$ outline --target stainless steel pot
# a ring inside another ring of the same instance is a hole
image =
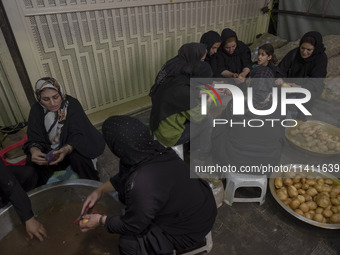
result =
[[[91,180],[79,179],[71,180],[55,183],[44,185],[29,192],[28,194],[31,200],[33,210],[36,215],[44,211],[52,206],[66,203],[84,201],[91,192],[102,184],[101,182]],[[17,226],[22,223],[17,215],[13,206],[10,205],[1,209],[0,210],[0,240]],[[122,207],[116,196],[117,192],[112,194],[106,195],[98,202],[104,205],[113,214],[121,214],[121,209]]]

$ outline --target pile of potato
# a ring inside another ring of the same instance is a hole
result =
[[[291,136],[293,137],[292,142],[299,146],[316,152],[325,153],[340,153],[340,137],[331,135],[322,129],[320,125],[308,123],[309,122],[304,122],[295,128],[291,128],[289,131]]]
[[[311,220],[324,223],[340,223],[340,185],[335,184],[332,179],[327,178],[315,177],[311,178],[305,173],[298,174],[292,173],[287,173],[282,177],[275,178],[274,185],[276,189],[276,193],[280,200],[286,205],[297,213]]]

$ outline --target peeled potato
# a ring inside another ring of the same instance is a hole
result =
[[[305,196],[305,201],[311,201],[312,200],[312,196],[311,196],[307,194],[303,194],[304,198]]]
[[[90,220],[89,219],[85,219],[87,218],[83,219],[82,218],[82,223],[86,223]]]
[[[323,194],[324,193],[320,193],[317,197],[316,201],[317,205],[323,208],[325,208],[330,205],[330,200],[328,196]]]
[[[299,209],[305,213],[309,211],[309,207],[306,203],[302,203],[301,205],[300,203]]]
[[[296,199],[295,199],[290,203],[290,207],[293,209],[297,209],[300,205],[301,204],[300,200]]]
[[[298,195],[296,198],[302,203],[306,202],[305,201],[305,197],[301,195]]]
[[[315,210],[315,214],[322,214],[322,213],[324,209],[320,207],[319,207]]]
[[[325,183],[329,185],[333,185],[333,180],[331,179],[325,179]]]
[[[313,218],[313,220],[320,222],[323,222],[324,218],[325,217],[321,214],[315,214]]]
[[[340,200],[337,198],[331,198],[331,203],[334,205],[340,205]]]
[[[322,185],[324,184],[324,179],[320,178],[317,178],[317,184]]]
[[[332,205],[331,210],[333,213],[338,213],[339,212],[337,207],[335,206],[333,206]]]
[[[313,201],[310,201],[306,202],[306,203],[309,208],[309,209],[313,210],[317,208],[317,204]]]
[[[306,184],[311,185],[315,185],[316,183],[317,182],[313,179],[307,179],[306,182]]]
[[[330,222],[333,223],[340,223],[340,213],[337,213],[333,214],[330,218]]]
[[[289,186],[288,189],[288,193],[289,197],[293,198],[294,197],[298,196],[298,192],[296,188],[296,186],[295,188],[292,184],[292,186]]]
[[[323,191],[321,192],[329,192],[333,189],[332,188],[330,185],[326,184],[325,184],[321,187],[323,187]]]
[[[324,210],[322,214],[325,216],[323,217],[328,217],[328,218],[332,216],[333,214],[333,212],[329,209],[325,209],[327,210]]]
[[[307,194],[313,197],[314,196],[318,194],[318,191],[314,188],[309,188],[306,192]]]
[[[277,194],[280,200],[284,201],[287,200],[288,196],[286,192],[283,190],[279,190],[278,189]]]
[[[275,191],[278,197],[285,205],[293,210],[300,215],[309,219],[323,223],[340,223],[340,186],[332,179],[314,175],[308,172],[296,174],[292,172],[288,172],[274,180]],[[305,134],[313,133],[328,140],[322,141],[316,139],[316,143],[318,147],[326,144],[330,138],[328,134],[321,133],[322,131],[306,125],[299,131],[300,135],[304,133]],[[311,136],[305,138],[310,141]]]
[[[283,182],[286,186],[290,186],[294,183],[293,182],[291,178],[285,178],[284,177]]]
[[[283,184],[282,177],[278,177],[280,178],[276,178],[274,182],[274,184],[277,189],[282,188]]]
[[[312,219],[313,217],[313,215],[309,212],[308,212],[304,214],[305,217],[309,219]]]
[[[302,216],[304,216],[304,212],[303,211],[299,209],[295,209],[294,211]]]

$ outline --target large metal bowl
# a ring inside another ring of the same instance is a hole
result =
[[[340,223],[322,223],[312,220],[309,219],[297,213],[293,210],[284,204],[284,202],[280,199],[276,193],[276,189],[274,185],[275,178],[279,177],[283,177],[283,173],[272,173],[269,180],[269,188],[271,193],[274,198],[283,209],[298,219],[309,224],[322,228],[329,229],[340,229]],[[340,185],[340,180],[332,175],[315,169],[314,170],[313,172],[303,169],[307,169],[305,165],[294,165],[297,166],[301,166],[303,167],[294,168],[293,164],[291,170],[293,171],[293,169],[299,169],[299,170],[308,172],[310,177],[316,177],[318,176],[324,178],[329,178],[333,180],[333,181],[336,185]]]
[[[333,136],[336,136],[340,138],[340,128],[338,128],[325,122],[313,120],[311,120],[304,122],[298,121],[298,123],[296,127],[290,127],[286,129],[285,134],[287,139],[293,147],[294,147],[308,154],[315,156],[324,157],[328,157],[340,154],[340,151],[326,152],[324,152],[314,151],[297,143],[297,141],[301,143],[303,142],[303,136],[300,134],[296,134],[298,135],[294,136],[291,134],[291,130],[298,128],[302,123],[306,123],[312,126],[316,125],[320,126],[322,130]]]
[[[32,204],[33,211],[37,215],[46,210],[46,209],[59,204],[66,204],[72,202],[84,201],[90,193],[102,184],[101,182],[91,180],[77,179],[48,184],[40,187],[33,190],[28,193]],[[15,228],[22,223],[13,206],[11,205],[0,209],[0,240]],[[118,215],[121,214],[122,204],[119,203],[115,193],[103,196],[103,198],[97,203],[103,205],[111,212]]]

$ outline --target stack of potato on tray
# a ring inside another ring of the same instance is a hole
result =
[[[312,124],[308,122],[304,122],[296,127],[289,130],[290,134],[292,138],[290,140],[295,144],[301,147],[315,152],[324,153],[340,153],[340,140],[339,136],[329,134],[327,131],[323,130],[322,126],[317,124]]]
[[[315,221],[325,223],[340,223],[340,186],[335,179],[325,178],[322,176],[311,175],[307,172],[297,173],[290,172],[288,173],[284,173],[282,177],[275,178],[274,183],[277,195],[284,204],[300,215]]]

